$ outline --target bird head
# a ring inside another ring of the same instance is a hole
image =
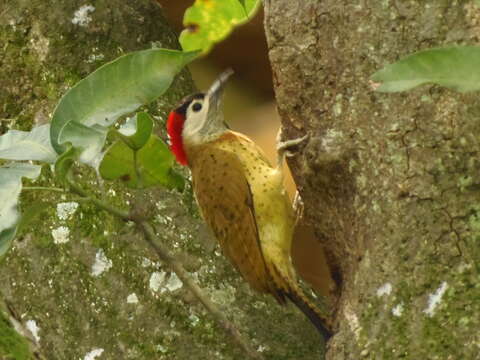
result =
[[[170,112],[167,122],[167,131],[170,141],[170,148],[176,159],[181,165],[188,165],[188,161],[184,146],[199,145],[214,140],[224,133],[228,129],[224,122],[223,113],[221,108],[223,91],[228,79],[234,72],[230,69],[221,74],[206,93],[198,93],[188,96],[182,100],[179,106]]]

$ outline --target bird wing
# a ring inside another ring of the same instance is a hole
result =
[[[204,219],[213,231],[222,248],[224,255],[228,257],[241,274],[255,290],[262,292],[274,292],[266,266],[259,239],[252,194],[249,184],[244,174],[245,170],[240,160],[236,154],[210,146],[195,151],[195,161],[192,169],[192,176],[194,191]]]

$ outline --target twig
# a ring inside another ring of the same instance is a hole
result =
[[[146,242],[150,245],[157,255],[178,277],[182,282],[194,295],[210,313],[221,326],[243,350],[251,359],[262,360],[264,359],[263,355],[254,349],[242,336],[233,324],[227,318],[224,314],[208,297],[194,281],[179,261],[171,255],[167,247],[162,243],[160,238],[155,233],[152,227],[149,223],[130,214],[90,195],[84,190],[73,182],[69,181],[71,191],[89,200],[100,208],[127,221],[132,221],[136,223],[145,235]]]
[[[86,198],[100,208],[124,220],[128,221],[133,220],[127,211],[117,208],[89,194],[79,186],[71,181],[67,181],[71,191],[85,198]]]

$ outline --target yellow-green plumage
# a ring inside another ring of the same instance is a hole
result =
[[[238,133],[228,131],[216,140],[206,143],[186,148],[192,175],[194,189],[203,217],[215,234],[225,254],[254,289],[274,295],[278,300],[283,301],[285,292],[294,290],[296,281],[290,254],[294,223],[293,211],[288,197],[283,186],[282,174],[280,170],[271,166],[261,150],[248,138]]]
[[[190,166],[194,191],[203,217],[214,233],[223,251],[247,282],[257,291],[271,294],[281,303],[285,303],[286,298],[290,299],[312,322],[326,340],[331,334],[327,320],[316,308],[302,292],[298,286],[290,255],[295,220],[292,207],[283,185],[281,165],[285,151],[289,147],[300,143],[304,138],[281,143],[279,149],[279,167],[272,167],[259,147],[244,135],[231,131],[226,127],[220,107],[223,88],[232,71],[230,70],[220,75],[205,94],[201,93],[188,96],[170,115],[166,126],[171,140],[171,148],[179,163]]]

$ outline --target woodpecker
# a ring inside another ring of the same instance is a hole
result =
[[[222,251],[253,289],[259,292],[273,295],[280,304],[285,304],[287,299],[293,302],[312,322],[326,341],[330,338],[332,327],[328,320],[303,293],[298,285],[290,254],[295,221],[294,211],[284,187],[282,170],[285,154],[288,148],[304,140],[297,139],[278,144],[278,164],[274,168],[269,162],[261,149],[245,135],[230,130],[225,123],[221,108],[223,91],[227,80],[234,71],[228,70],[217,79],[206,93],[193,94],[184,99],[179,106],[170,113],[167,122],[167,130],[170,141],[170,148],[178,163],[189,167],[192,175],[193,190],[203,218],[212,230],[220,244]]]

